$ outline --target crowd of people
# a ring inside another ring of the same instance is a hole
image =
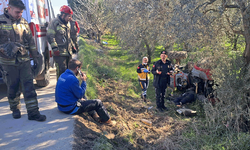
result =
[[[0,23],[1,27],[0,32],[0,46],[3,51],[0,51],[0,58],[1,72],[8,88],[7,93],[8,100],[13,118],[16,119],[21,118],[20,105],[20,100],[21,88],[24,95],[24,99],[26,106],[29,120],[45,121],[47,116],[40,114],[38,105],[37,96],[33,82],[33,76],[29,53],[31,54],[34,62],[33,69],[38,65],[36,45],[27,21],[21,16],[25,7],[24,3],[20,0],[10,0],[7,8],[4,9],[4,14],[0,15]],[[73,11],[69,6],[63,5],[60,9],[61,14],[60,14],[48,24],[47,40],[51,46],[53,53],[53,57],[56,65],[57,73],[57,79],[58,79],[55,91],[55,99],[59,110],[67,114],[80,114],[87,111],[91,117],[98,122],[109,125],[115,125],[116,121],[111,121],[111,118],[100,99],[90,100],[86,100],[85,93],[87,86],[86,82],[87,76],[81,70],[82,63],[76,59],[72,59],[72,55],[78,53],[78,48],[77,37],[80,29],[77,22],[72,20]],[[76,76],[79,75],[82,82],[79,87],[79,81]],[[27,48],[19,46],[21,45],[25,45],[25,42],[28,42]]]
[[[7,53],[0,52],[0,63],[4,80],[5,78],[8,91],[7,95],[13,118],[17,119],[21,118],[20,105],[20,99],[21,89],[23,93],[29,120],[45,121],[47,116],[40,114],[38,105],[37,96],[33,83],[32,67],[30,63],[30,54],[32,55],[34,62],[34,67],[38,66],[36,46],[30,29],[27,21],[21,16],[25,7],[24,3],[20,0],[10,0],[7,8],[5,8],[4,14],[0,15],[0,23],[1,27],[0,32],[0,46]],[[76,21],[72,20],[73,11],[70,7],[65,5],[60,8],[60,14],[48,24],[47,40],[51,46],[53,53],[53,57],[55,61],[57,69],[57,82],[55,92],[55,99],[59,110],[67,114],[79,114],[86,112],[95,120],[101,123],[109,125],[115,125],[116,121],[111,121],[111,118],[100,99],[86,100],[85,94],[87,86],[86,82],[87,76],[81,71],[82,63],[76,59],[72,59],[72,55],[78,53],[77,35],[79,32],[79,27]],[[153,86],[155,87],[156,101],[157,109],[161,112],[168,110],[168,108],[164,105],[165,91],[170,82],[170,75],[173,70],[171,63],[167,58],[167,54],[166,51],[162,51],[160,55],[161,59],[155,62],[151,70],[149,66],[147,57],[143,57],[142,62],[138,67],[137,70],[140,86],[142,91],[141,98],[147,103],[147,91],[149,84],[149,75],[151,72],[154,76]],[[28,48],[20,48],[20,45],[25,45],[24,42],[28,42]],[[181,100],[174,102],[179,105],[182,101]],[[78,74],[80,76],[81,84],[77,78]]]

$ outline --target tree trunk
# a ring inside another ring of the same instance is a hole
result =
[[[237,43],[239,35],[235,35],[234,33],[233,46],[233,50],[236,51],[237,51]]]
[[[152,52],[150,47],[148,43],[147,42],[146,40],[145,43],[147,50],[148,60],[148,64],[152,63],[151,62]]]
[[[244,53],[243,55],[247,63],[247,65],[250,61],[250,18],[249,13],[250,15],[250,10],[248,6],[247,9],[242,13],[243,19],[244,35],[245,40],[246,44],[245,48]]]
[[[168,53],[168,48],[169,50],[171,46],[169,45],[165,45],[165,47],[164,48],[167,53]]]
[[[100,43],[101,39],[101,31],[98,30],[97,39],[97,43]]]

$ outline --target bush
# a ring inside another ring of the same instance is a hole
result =
[[[250,118],[250,114],[249,110],[250,102],[248,98],[249,94],[250,85],[249,81],[250,73],[250,67],[245,65],[243,57],[236,53],[232,57],[232,53],[228,58],[228,54],[221,51],[213,51],[213,53],[208,53],[204,51],[199,58],[203,60],[208,57],[213,59],[212,60],[209,65],[212,69],[211,71],[213,80],[220,86],[215,86],[217,98],[219,99],[219,102],[216,102],[214,106],[209,102],[204,102],[203,106],[205,115],[205,121],[197,121],[190,126],[192,127],[183,134],[186,139],[185,141],[186,145],[191,145],[195,149],[250,149],[250,144],[245,141],[250,139],[250,135],[243,133],[250,130],[249,125]]]

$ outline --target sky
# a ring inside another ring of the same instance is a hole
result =
[[[61,6],[66,5],[68,5],[67,0],[51,0],[52,5],[54,9],[55,15],[60,13],[60,11],[59,11]]]

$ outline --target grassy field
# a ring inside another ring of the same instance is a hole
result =
[[[103,149],[107,150],[112,149],[202,149],[206,150],[215,149],[221,150],[228,149],[250,149],[249,141],[250,137],[248,132],[241,132],[232,130],[223,123],[219,123],[216,126],[210,125],[217,121],[206,121],[207,114],[205,111],[209,107],[214,107],[207,103],[205,104],[199,101],[185,106],[197,111],[197,115],[193,117],[189,117],[181,116],[176,113],[176,107],[172,103],[166,102],[166,106],[170,108],[168,112],[160,113],[155,110],[155,91],[152,84],[154,75],[150,75],[150,81],[148,91],[149,103],[143,103],[140,98],[141,90],[138,82],[136,70],[137,66],[141,63],[141,58],[136,59],[130,54],[126,50],[122,50],[118,45],[120,41],[116,41],[113,35],[103,36],[103,40],[109,43],[101,47],[92,41],[86,40],[81,38],[79,42],[80,47],[79,58],[83,63],[82,70],[87,73],[87,95],[88,99],[101,99],[113,119],[117,121],[117,127],[107,127],[93,121],[90,117],[85,114],[76,119],[75,136],[75,144],[74,149]],[[152,62],[156,61],[160,59],[159,54],[163,47],[157,46]],[[140,119],[148,119],[154,123],[151,127],[141,123]],[[147,110],[149,106],[153,106],[153,110]],[[186,63],[190,58],[182,62]],[[152,64],[149,65],[152,69]],[[175,94],[179,94],[177,91]]]

